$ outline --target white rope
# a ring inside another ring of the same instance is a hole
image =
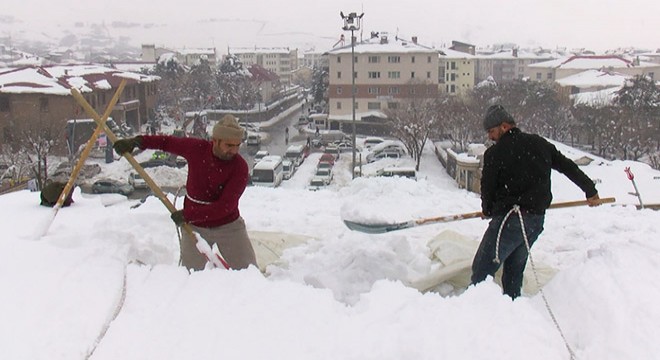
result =
[[[544,292],[541,286],[531,252],[531,247],[530,247],[526,232],[523,217],[519,205],[514,205],[512,209],[507,213],[500,225],[496,241],[496,246],[494,262],[498,264],[500,263],[499,254],[499,246],[502,230],[507,220],[512,213],[517,213],[520,221],[523,237],[532,269],[533,274],[546,308],[551,318],[563,341],[565,346],[569,353],[571,360],[575,360],[576,358],[575,354],[569,344],[553,312],[550,307]]]

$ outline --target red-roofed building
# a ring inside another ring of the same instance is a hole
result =
[[[38,121],[42,124],[48,124],[53,129],[61,129],[63,137],[67,121],[73,119],[90,118],[71,95],[71,89],[76,88],[99,115],[103,113],[123,78],[127,83],[119,101],[112,110],[111,116],[117,124],[125,124],[137,131],[149,118],[149,114],[155,109],[157,98],[157,85],[159,78],[99,65],[88,64],[81,65],[31,66],[0,70],[0,146],[20,137],[21,132]],[[66,147],[62,145],[57,151],[65,151]]]
[[[281,88],[280,77],[273,72],[257,64],[253,64],[248,67],[248,71],[252,74],[251,81],[256,90],[258,89],[263,103],[269,103],[280,92]]]

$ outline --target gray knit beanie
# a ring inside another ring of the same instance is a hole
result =
[[[497,104],[490,106],[487,110],[484,118],[483,123],[484,130],[488,130],[494,127],[496,127],[505,122],[515,125],[515,122],[512,116],[506,111],[502,105]]]
[[[220,139],[224,140],[229,139],[243,139],[244,130],[239,124],[236,118],[232,114],[227,114],[218,121],[213,128],[212,135],[213,139]]]

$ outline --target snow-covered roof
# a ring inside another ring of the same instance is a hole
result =
[[[620,88],[630,76],[614,72],[609,72],[601,70],[591,69],[567,77],[556,80],[557,83],[562,86],[572,86],[580,88],[601,87],[616,87]]]
[[[355,53],[420,53],[437,54],[439,51],[412,41],[403,39],[398,37],[381,33],[380,36],[357,42],[354,49]],[[352,53],[350,42],[348,44],[328,51],[328,54],[341,54]],[[386,35],[388,40],[382,40]]]
[[[474,55],[467,53],[446,48],[440,48],[439,51],[441,58],[452,59],[472,59],[476,58]]]
[[[179,49],[176,51],[183,55],[199,54],[214,55],[215,57],[216,52],[216,48],[189,48],[185,49]]]
[[[270,47],[272,48],[264,47],[231,47],[227,49],[229,54],[248,54],[252,53],[269,54],[284,54],[288,55],[290,52],[290,48],[276,47]]]
[[[124,71],[102,65],[89,64],[85,65],[30,66],[0,70],[0,93],[32,93],[56,95],[70,95],[70,88],[76,88],[81,92],[89,92],[99,89],[105,90],[118,87],[122,78],[128,79],[128,83],[150,82],[160,79],[156,76],[149,76],[137,73]]]
[[[579,93],[570,96],[575,102],[577,104],[585,104],[591,106],[601,106],[610,105],[613,101],[616,96],[616,94],[620,89],[620,87],[613,87],[597,91]]]
[[[528,65],[531,68],[544,68],[567,69],[586,69],[613,68],[649,67],[657,67],[658,64],[643,62],[636,64],[632,61],[619,56],[606,55],[606,56],[597,55],[595,56],[571,56]]]
[[[519,49],[514,56],[514,50],[501,51],[496,53],[484,55],[476,56],[483,59],[498,59],[507,60],[530,59],[547,59],[553,57],[549,54],[539,54],[532,52]]]

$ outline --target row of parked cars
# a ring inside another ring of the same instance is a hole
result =
[[[280,185],[283,180],[290,179],[309,153],[309,147],[304,145],[292,145],[287,148],[284,156],[272,155],[266,150],[259,150],[255,155],[255,163],[251,175],[251,185],[271,187],[276,187]]]

